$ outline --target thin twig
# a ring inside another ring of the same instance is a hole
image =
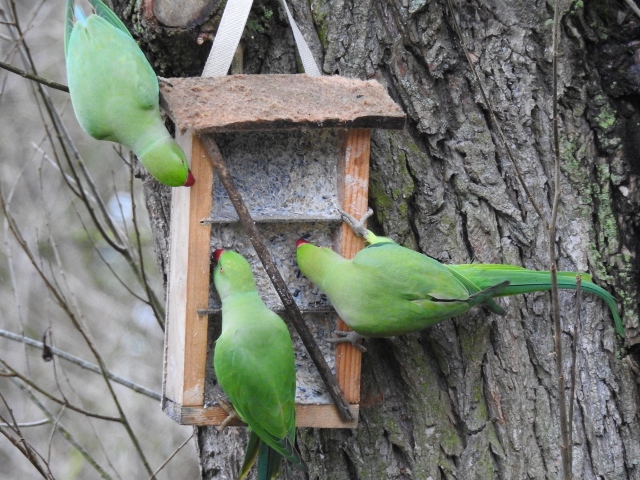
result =
[[[67,278],[56,243],[50,234],[49,242],[63,282],[69,296],[71,305],[79,315],[71,315],[69,317],[75,327],[83,337],[87,345],[92,352],[97,361],[109,392],[120,416],[121,422],[128,434],[145,468],[150,475],[152,472],[150,466],[142,449],[142,447],[126,416],[119,399],[108,377],[106,364],[94,340],[91,335],[74,293],[70,287]],[[44,217],[49,232],[51,232],[49,224],[48,217]],[[67,311],[71,312],[71,308],[67,305]]]
[[[49,469],[49,467],[46,462],[42,457],[22,436],[17,428],[12,428],[17,426],[17,423],[10,424],[1,414],[0,416],[0,421],[10,426],[8,427],[4,427],[0,426],[0,434],[4,435],[11,444],[21,452],[44,478],[53,480],[54,478]],[[40,459],[45,463],[46,469],[40,463]],[[11,432],[9,434],[8,428]]]
[[[105,257],[95,240],[89,231],[88,227],[82,218],[77,208],[76,209],[76,214],[88,238],[92,245],[94,251],[98,256],[102,262],[109,270],[121,286],[126,289],[128,293],[138,300],[146,304],[150,302],[138,294],[124,281]]]
[[[61,422],[57,421],[55,427],[64,439],[72,445],[85,459],[101,476],[102,478],[111,479],[111,477],[84,448],[64,426]],[[50,423],[54,422],[55,418],[53,414],[37,397],[27,386],[18,381],[14,381],[14,384],[24,392],[30,399],[47,417]]]
[[[24,428],[40,426],[45,425],[51,423],[50,419],[47,418],[32,422],[25,422],[16,424],[17,427]],[[4,423],[0,423],[0,428],[5,427],[9,427],[12,425]]]
[[[150,287],[136,260],[135,250],[131,245],[128,239],[110,216],[107,208],[72,139],[53,103],[47,91],[41,85],[36,83],[37,92],[40,96],[55,130],[59,142],[71,171],[72,177],[78,188],[71,190],[79,195],[100,234],[108,244],[123,256],[138,279],[149,294],[149,301],[159,313],[163,311],[161,303]],[[32,71],[37,74],[28,46],[22,42],[22,32],[17,19],[12,19],[10,31],[12,38],[16,42],[24,62],[30,66]],[[103,218],[106,226],[101,222],[90,200],[94,202]],[[82,185],[81,174],[89,188],[91,193],[87,192]],[[62,172],[62,167],[54,148],[55,157]],[[0,14],[9,22],[9,19],[4,12],[0,10]],[[41,110],[41,116],[47,132],[49,132]],[[107,233],[106,227],[112,232],[113,237]],[[68,177],[63,176],[68,185],[70,185]],[[49,141],[54,144],[53,138],[49,135]],[[72,160],[76,162],[79,172],[76,170],[76,166]],[[40,102],[37,102],[38,107],[40,110]],[[165,316],[159,315],[160,319]]]
[[[195,430],[170,456],[162,463],[149,479],[150,480],[152,480],[175,456],[179,451],[187,445],[190,440],[194,437],[195,433]]]
[[[48,443],[47,456],[47,462],[50,463],[51,457],[51,451],[53,444],[53,439],[57,429],[56,427],[58,426],[62,417],[66,410],[67,409],[63,406],[60,410],[58,414],[55,418],[53,423],[53,427],[51,430]]]
[[[117,232],[117,227],[110,219],[107,209],[98,193],[97,188],[85,166],[70,136],[55,107],[47,90],[43,88],[42,84],[34,83],[36,90],[41,98],[48,115],[53,124],[57,137],[75,181],[81,187],[82,183],[80,177],[73,164],[72,157],[77,163],[97,202],[97,206],[104,217],[107,224],[113,232]],[[28,47],[22,40],[23,35],[17,18],[13,18],[13,28],[9,28],[12,38],[16,43],[25,65],[29,65],[33,73],[37,75],[37,71]],[[124,246],[119,244],[108,235],[93,209],[89,207],[88,212],[91,216],[97,228],[106,240],[116,251],[121,252],[127,250]],[[42,121],[46,125],[40,102],[36,102]],[[78,188],[83,200],[86,200],[83,188]],[[5,20],[9,20],[5,12],[0,9],[0,13]],[[49,142],[54,143],[51,137]],[[72,155],[68,154],[70,149]]]
[[[635,4],[633,0],[625,0],[625,2],[632,11],[639,17],[640,17],[640,8]]]
[[[562,334],[562,321],[560,313],[557,274],[556,251],[556,230],[561,191],[560,178],[560,159],[558,111],[558,41],[560,12],[559,7],[559,0],[556,0],[554,6],[554,15],[552,47],[552,79],[553,83],[552,101],[553,115],[552,119],[553,137],[554,173],[554,190],[552,211],[549,226],[549,255],[551,279],[551,290],[552,316],[554,327],[554,343],[556,366],[561,442],[560,446],[563,471],[563,477],[567,480],[571,480],[572,472],[571,457],[569,453],[571,446],[569,435],[569,423],[571,419],[567,417],[567,404],[563,363]]]
[[[19,75],[24,78],[38,82],[46,86],[65,92],[69,93],[69,88],[65,85],[60,84],[58,83],[27,72],[4,62],[0,62],[0,67],[11,72]]]
[[[72,192],[72,193],[78,197],[80,197],[79,193],[76,189],[76,187],[81,188],[73,178],[68,174],[62,170],[59,164],[59,160],[54,160],[50,157],[48,153],[33,142],[32,146],[36,151],[40,153],[45,160],[55,169],[60,173],[67,186]],[[85,191],[85,195],[92,201],[96,201],[90,193]]]
[[[136,392],[144,395],[156,400],[161,401],[161,394],[110,372],[107,372],[108,377],[115,382],[120,384]],[[47,346],[51,353],[69,362],[77,365],[84,369],[91,371],[95,373],[101,374],[100,368],[96,365],[52,346]],[[44,346],[42,342],[37,341],[25,336],[20,335],[4,330],[0,329],[0,336],[43,350]]]
[[[21,374],[7,363],[6,361],[0,358],[0,364],[7,372],[12,374],[12,376],[20,380],[38,392],[54,402],[76,412],[80,413],[86,416],[117,423],[123,423],[122,419],[115,417],[94,413],[81,408],[62,400],[46,391],[46,390],[40,387],[28,378]]]
[[[231,201],[250,240],[287,312],[285,317],[298,333],[329,392],[343,420],[349,421],[354,418],[348,403],[335,378],[327,364],[321,351],[306,324],[303,317],[277,268],[261,234],[255,225],[245,204],[232,179],[225,161],[220,152],[212,135],[204,135],[200,137],[208,153],[210,159]]]
[[[574,411],[577,363],[577,356],[579,329],[580,323],[581,301],[582,290],[581,289],[582,276],[578,274],[576,277],[576,303],[575,301],[576,317],[574,322],[573,335],[573,343],[570,382],[570,387],[568,400],[569,404],[569,408],[568,417],[569,421],[568,426],[568,438],[571,446],[572,445],[573,423],[573,415]],[[569,460],[569,465],[572,466],[572,448],[568,448]]]
[[[164,332],[165,326],[164,320],[165,316],[165,310],[152,288],[148,277],[146,271],[143,259],[143,252],[140,232],[139,229],[134,187],[134,169],[132,161],[129,165],[130,175],[129,184],[132,214],[132,222],[134,227],[139,263],[140,280],[149,300],[148,304],[152,309],[159,325]]]
[[[76,329],[80,332],[91,351],[95,356],[113,400],[120,415],[115,421],[122,423],[139,455],[148,473],[151,474],[152,472],[137,438],[125,416],[117,396],[114,391],[106,373],[107,369],[102,357],[87,330],[84,326],[85,320],[77,318],[61,291],[52,283],[51,279],[47,277],[42,268],[36,261],[35,257],[28,246],[7,205],[0,185],[0,207],[3,211],[8,222],[11,231],[14,237],[25,253],[58,304],[68,316]],[[55,257],[61,270],[60,271],[68,291],[68,286],[57,248],[55,243],[51,237],[50,242]],[[75,298],[72,293],[71,300],[77,311],[80,311]],[[40,393],[48,395],[45,391]]]

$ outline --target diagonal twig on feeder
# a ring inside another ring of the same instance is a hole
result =
[[[212,135],[201,135],[201,140],[216,171],[251,241],[256,252],[262,263],[282,302],[287,313],[286,317],[298,333],[332,398],[341,417],[345,421],[351,421],[354,417],[348,404],[312,334],[308,328],[280,273],[276,267],[271,255],[265,246],[264,239],[256,227],[240,194],[235,187],[224,159]]]

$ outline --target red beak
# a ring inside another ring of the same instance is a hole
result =
[[[187,178],[183,186],[187,187],[191,187],[195,182],[196,181],[194,176],[193,175],[189,169]]]
[[[213,258],[216,263],[219,262],[220,256],[223,254],[225,250],[223,249],[216,249],[213,253]]]
[[[301,245],[311,243],[309,242],[303,238],[300,238],[296,243],[296,248],[300,247]]]

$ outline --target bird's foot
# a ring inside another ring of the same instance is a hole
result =
[[[368,350],[360,343],[365,337],[354,331],[340,331],[338,330],[334,332],[335,336],[326,340],[329,341],[327,342],[336,344],[339,343],[349,343],[355,348],[361,352],[365,352]]]
[[[226,400],[222,395],[217,395],[216,398],[217,403],[228,415],[225,419],[217,428],[219,432],[223,432],[226,427],[233,421],[240,418],[236,411],[231,403]]]
[[[368,237],[370,232],[366,229],[365,224],[366,220],[373,215],[373,210],[369,208],[365,214],[358,221],[354,217],[345,211],[341,209],[338,209],[342,217],[344,222],[351,228],[356,235],[362,237],[366,241]]]
[[[157,78],[158,78],[159,83],[164,83],[168,85],[169,86],[173,87],[173,84],[166,78],[158,76]]]

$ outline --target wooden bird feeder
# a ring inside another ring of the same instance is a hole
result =
[[[341,419],[295,332],[293,333],[297,375],[297,426],[328,428],[354,428],[357,424],[360,383],[360,352],[346,343],[334,347],[325,341],[335,329],[347,330],[318,289],[299,274],[295,258],[295,241],[305,234],[316,244],[332,247],[346,257],[353,257],[364,245],[341,220],[338,207],[358,218],[366,212],[368,203],[370,128],[402,129],[406,117],[379,83],[338,77],[312,77],[305,75],[239,75],[221,77],[169,79],[161,83],[161,105],[176,124],[176,138],[188,155],[196,182],[193,187],[172,189],[170,259],[162,409],[179,424],[219,425],[228,415],[216,402],[220,392],[212,365],[213,349],[220,330],[220,302],[211,284],[210,259],[211,248],[229,248],[243,254],[252,266],[262,298],[271,309],[282,315],[282,305],[265,273],[214,170],[199,136],[213,133],[237,187],[265,239],[277,265],[336,377],[356,417],[351,423]]]

